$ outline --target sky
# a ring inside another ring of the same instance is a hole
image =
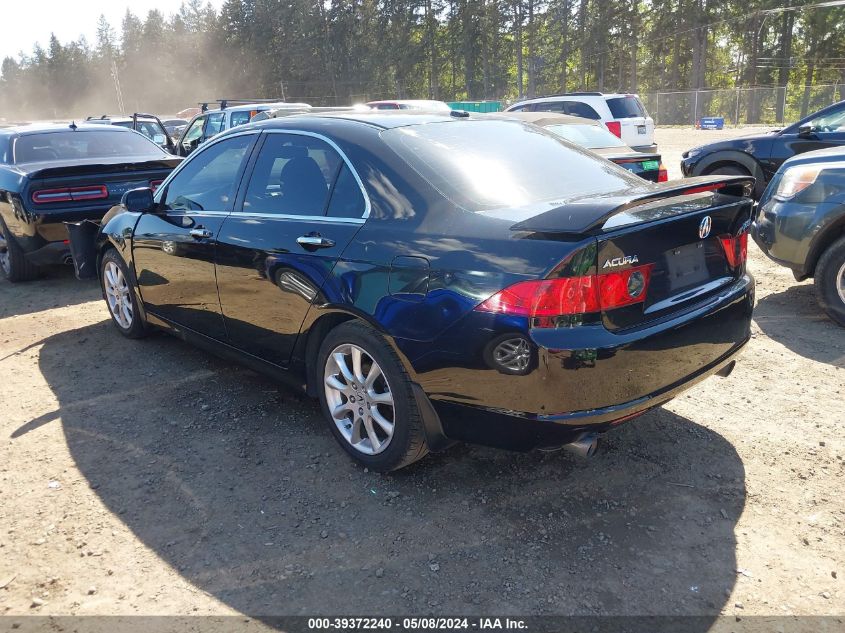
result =
[[[21,50],[29,54],[37,41],[46,48],[52,31],[62,43],[78,39],[80,35],[85,35],[92,47],[95,42],[97,19],[103,13],[112,26],[117,29],[128,6],[138,17],[143,17],[150,9],[158,9],[167,16],[178,11],[183,0],[0,0],[0,16],[3,26],[0,36],[0,59],[11,56],[16,58]],[[224,0],[210,0],[212,5],[219,9]]]

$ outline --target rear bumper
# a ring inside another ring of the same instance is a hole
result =
[[[501,376],[494,372],[476,378],[477,387],[472,398],[457,399],[428,391],[447,438],[517,450],[556,446],[571,442],[586,431],[603,432],[623,421],[664,403],[703,379],[728,368],[750,337],[750,324],[754,298],[754,281],[750,275],[745,275],[684,314],[648,327],[617,334],[598,326],[584,326],[563,330],[532,330],[531,338],[537,347],[536,369],[526,376]]]

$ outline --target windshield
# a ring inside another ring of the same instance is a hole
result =
[[[472,211],[480,211],[508,207],[519,207],[542,201],[561,200],[624,189],[641,184],[641,180],[628,171],[536,127],[515,121],[487,120],[464,120],[399,127],[383,131],[381,135],[384,141],[439,191],[457,205]]]
[[[626,147],[625,143],[605,128],[593,125],[572,125],[561,124],[555,125],[545,126],[545,129],[584,148],[591,149],[614,147]]]
[[[75,131],[47,132],[39,134],[26,134],[16,140],[14,148],[15,163],[22,163],[93,158],[128,157],[161,157],[162,149],[140,134],[103,129],[94,131],[82,130]]]

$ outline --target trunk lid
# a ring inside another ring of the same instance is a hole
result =
[[[739,246],[735,242],[739,235],[746,232],[750,222],[752,205],[749,199],[709,192],[684,195],[681,200],[674,199],[652,202],[638,209],[633,215],[643,219],[645,223],[633,223],[615,227],[608,221],[609,229],[597,238],[597,265],[599,274],[647,266],[647,288],[644,301],[602,312],[603,324],[612,331],[636,326],[687,308],[739,278],[744,272],[744,265],[733,254]]]

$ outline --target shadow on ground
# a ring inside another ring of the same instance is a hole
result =
[[[770,338],[782,344],[795,353],[813,360],[845,368],[845,331],[828,318],[817,302],[812,284],[793,285],[781,292],[770,294],[759,299],[755,308],[753,318],[763,332]]]
[[[30,314],[68,305],[75,305],[101,298],[101,292],[97,281],[80,281],[75,278],[72,267],[66,266],[48,267],[38,280],[14,284],[0,278],[0,319],[20,315]]]
[[[314,403],[300,399],[247,370],[217,360],[164,335],[137,342],[121,339],[106,322],[45,339],[39,365],[61,405],[40,423],[60,417],[72,457],[106,506],[119,515],[135,536],[193,584],[241,612],[256,615],[335,614],[718,614],[736,581],[734,525],[745,504],[744,467],[733,446],[718,434],[665,410],[657,410],[616,431],[603,454],[584,462],[564,452],[519,454],[461,445],[389,477],[366,472],[351,463],[332,438]],[[77,340],[99,341],[98,362],[79,362]],[[693,625],[708,630],[708,618]]]

